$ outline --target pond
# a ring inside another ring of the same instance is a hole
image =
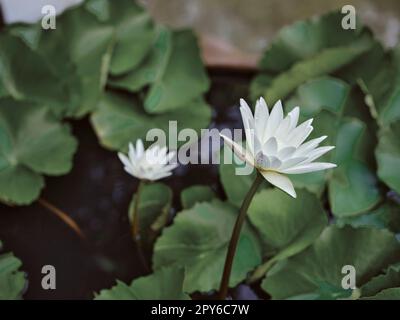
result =
[[[73,133],[79,140],[79,149],[75,156],[73,170],[66,176],[46,179],[46,188],[41,196],[67,213],[77,222],[86,236],[85,240],[80,239],[73,231],[54,215],[38,204],[25,207],[10,207],[0,204],[0,237],[5,245],[5,251],[12,250],[24,263],[23,268],[29,279],[27,291],[23,298],[30,299],[92,299],[94,292],[110,287],[115,284],[115,278],[129,283],[133,279],[146,274],[146,270],[139,264],[138,254],[131,237],[128,215],[128,209],[131,198],[137,187],[137,180],[126,174],[115,152],[108,151],[101,147],[87,118],[73,123]],[[213,85],[206,99],[214,109],[211,127],[224,128],[241,128],[241,119],[237,104],[240,98],[248,95],[248,86],[253,75],[249,73],[229,73],[225,71],[212,71],[210,75]],[[224,194],[219,182],[217,165],[182,165],[175,170],[174,177],[164,180],[174,191],[172,214],[181,210],[179,196],[181,190],[191,185],[198,184],[211,186],[224,199]],[[45,264],[55,266],[57,274],[57,290],[43,290],[41,284],[42,278],[41,269]],[[248,292],[249,297],[254,296]]]

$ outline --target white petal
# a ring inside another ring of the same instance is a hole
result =
[[[305,165],[300,165],[284,170],[282,170],[283,173],[290,174],[299,174],[306,173],[323,170],[332,168],[336,167],[336,164],[320,162],[313,162],[315,163],[303,164]]]
[[[327,136],[321,136],[321,137],[313,139],[299,146],[295,153],[295,156],[299,156],[307,153],[317,147],[321,142],[327,138]]]
[[[173,174],[170,172],[155,172],[149,179],[153,181],[158,180],[171,176]]]
[[[286,147],[280,150],[279,150],[278,154],[278,158],[283,161],[284,160],[290,157],[295,153],[296,149],[295,147]]]
[[[264,134],[269,115],[268,110],[265,103],[261,103],[261,99],[264,100],[261,98],[257,101],[255,109],[254,118],[255,124],[256,134],[262,141]]]
[[[139,158],[143,156],[144,152],[144,147],[143,143],[141,139],[138,139],[136,143],[136,157]]]
[[[335,148],[334,146],[323,146],[325,147],[320,147],[311,151],[311,152],[307,154],[308,159],[307,160],[306,162],[309,163],[315,160],[323,155],[328,152]]]
[[[313,119],[311,119],[304,122],[299,126],[293,130],[290,134],[287,139],[287,143],[292,146],[298,147],[299,146],[305,141],[310,134],[312,132],[313,128],[311,125]]]
[[[285,161],[283,161],[281,166],[279,168],[280,171],[286,169],[290,168],[299,164],[308,159],[306,158],[308,157],[293,157],[295,158],[290,158]]]
[[[277,101],[272,110],[268,119],[266,131],[266,135],[265,139],[267,139],[273,135],[281,122],[283,119],[283,110],[281,100]]]
[[[258,152],[255,158],[255,162],[257,167],[260,168],[268,169],[270,166],[270,162],[268,157],[261,152]]]
[[[244,149],[238,144],[229,138],[222,134],[219,135],[224,139],[224,141],[225,143],[232,148],[234,152],[241,160],[245,161],[249,164],[253,166],[254,166],[254,162],[252,156]]]
[[[277,157],[273,156],[270,156],[268,157],[270,164],[269,168],[274,169],[276,169],[280,167],[282,163]]]
[[[284,175],[271,171],[260,171],[260,172],[268,182],[284,191],[294,198],[296,198],[296,193],[294,189],[293,185],[290,179]]]
[[[247,103],[244,99],[240,99],[240,109],[242,116],[243,121],[246,118],[248,120],[250,127],[254,129],[254,118],[251,110]]]
[[[128,157],[124,154],[120,152],[119,151],[118,156],[120,160],[124,165],[124,166],[129,167],[133,166],[132,165]]]
[[[176,153],[175,151],[170,151],[166,157],[167,161],[167,163],[171,162],[171,160],[175,157]]]
[[[297,105],[291,112],[289,112],[290,117],[291,121],[289,131],[293,130],[297,125],[299,119],[300,109]]]
[[[269,156],[272,155],[276,155],[278,146],[277,141],[275,137],[272,137],[263,145],[262,150],[263,153]]]
[[[135,149],[132,143],[129,143],[129,148],[128,155],[131,161],[134,161],[136,158],[136,154]]]
[[[167,171],[171,171],[177,168],[179,164],[177,163],[173,164],[169,164],[163,167],[163,170],[167,172]]]
[[[255,135],[254,128],[251,123],[252,121],[248,116],[242,107],[241,109],[240,107],[240,112],[241,112],[244,129],[245,130],[246,142],[252,154],[256,154],[254,152],[254,140]]]
[[[264,106],[267,111],[268,116],[269,114],[269,110],[265,100],[263,97],[260,97],[259,100],[261,106],[262,106],[263,108]]]
[[[277,131],[273,134],[280,140],[284,140],[287,136],[289,133],[290,125],[291,121],[291,117],[289,114],[280,124],[276,130]]]

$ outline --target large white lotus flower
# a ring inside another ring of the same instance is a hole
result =
[[[323,162],[312,162],[334,148],[333,146],[317,147],[328,136],[323,136],[303,143],[313,130],[312,123],[313,119],[308,120],[297,126],[300,110],[297,106],[284,118],[282,105],[281,101],[277,101],[270,114],[265,99],[261,98],[256,103],[254,117],[247,103],[242,98],[240,110],[245,130],[247,148],[243,148],[229,138],[221,134],[221,136],[224,140],[234,151],[237,156],[258,170],[264,177],[267,181],[286,192],[290,195],[295,198],[296,194],[292,182],[285,174],[299,174],[322,170],[336,167],[335,164]]]
[[[169,176],[173,173],[171,171],[177,167],[178,163],[170,163],[175,156],[175,152],[167,152],[167,148],[165,147],[160,148],[158,145],[152,146],[145,151],[142,140],[138,139],[136,143],[136,150],[132,143],[129,144],[129,151],[127,156],[122,153],[118,153],[119,158],[124,165],[125,171],[131,175],[142,180],[146,180],[155,181]]]

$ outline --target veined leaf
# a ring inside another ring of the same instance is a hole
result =
[[[59,123],[48,109],[29,102],[20,102],[10,99],[0,99],[0,199],[6,202],[22,205],[29,204],[37,198],[44,184],[43,174],[48,175],[60,175],[68,173],[72,167],[72,159],[77,147],[77,142],[71,134],[68,126]]]
[[[296,199],[292,198],[280,190],[276,189],[264,190],[256,194],[249,208],[248,213],[250,220],[261,236],[262,240],[267,247],[269,252],[267,262],[262,265],[258,268],[253,276],[253,280],[263,277],[265,273],[275,262],[285,259],[298,253],[310,245],[317,238],[328,223],[327,216],[323,209],[319,200],[316,196],[306,191],[299,191]]]
[[[117,280],[117,284],[110,289],[105,289],[95,296],[95,300],[172,300],[189,300],[190,298],[183,290],[184,270],[177,268],[164,268],[148,276],[135,279],[129,286],[122,282]]]
[[[188,108],[190,101],[197,98],[208,90],[209,86],[209,80],[200,57],[197,40],[192,31],[184,30],[186,31],[177,31],[172,34],[172,45],[168,59],[164,67],[159,68],[158,73],[146,96],[144,103],[145,110],[150,113],[162,113],[176,109]]]
[[[356,273],[356,286],[360,287],[385,268],[400,258],[400,245],[393,234],[385,230],[362,228],[354,229],[350,227],[339,228],[335,226],[330,226],[323,232],[313,245],[301,253],[275,265],[267,275],[262,284],[262,288],[268,292],[275,299],[285,299],[302,294],[313,293],[318,287],[321,281],[340,288],[343,277],[342,267],[348,265],[354,266]]]
[[[238,210],[234,207],[219,201],[215,201],[211,203],[199,203],[190,209],[182,211],[175,217],[173,225],[165,229],[155,245],[153,263],[156,270],[165,266],[175,266],[184,267],[186,272],[184,284],[185,290],[189,292],[199,291],[206,292],[218,288],[222,276],[223,268],[229,242]],[[248,272],[261,262],[261,250],[256,236],[249,226],[245,225],[241,233],[233,265],[230,281],[230,286],[234,287],[241,281],[245,279]]]
[[[378,165],[378,174],[379,178],[383,180],[386,184],[400,194],[400,174],[399,170],[400,162],[400,143],[399,139],[400,135],[400,121],[397,122],[385,128],[382,128],[379,134],[379,142],[377,147],[375,151],[375,155]]]
[[[22,266],[22,262],[11,253],[6,253],[4,254],[0,254],[0,300],[18,300],[22,298],[23,291],[26,285],[25,274],[18,269]],[[2,248],[2,244],[0,240],[0,251]]]
[[[164,132],[169,132],[169,121],[176,121],[178,131],[184,128],[191,128],[199,133],[201,129],[208,127],[209,122],[211,115],[211,111],[207,104],[201,99],[190,102],[190,107],[183,109],[158,115],[151,115],[147,114],[142,110],[139,102],[135,99],[115,94],[106,94],[101,100],[97,109],[92,115],[91,120],[96,133],[102,145],[110,149],[117,150],[126,150],[128,143],[136,140],[140,138],[146,141],[146,136],[149,130],[154,129],[160,129]]]

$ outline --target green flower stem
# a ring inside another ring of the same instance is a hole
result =
[[[264,276],[272,267],[276,261],[277,260],[271,259],[263,264],[257,268],[255,270],[249,278],[247,282],[249,284],[251,284],[258,281],[259,280],[264,277]]]
[[[54,214],[59,218],[75,232],[80,238],[84,239],[85,237],[84,233],[82,231],[77,223],[67,214],[48,201],[43,198],[41,198],[37,199],[38,203],[49,211]]]
[[[225,300],[228,292],[229,282],[231,272],[234,258],[238,242],[243,224],[245,220],[248,208],[259,186],[264,179],[262,175],[257,172],[257,176],[252,185],[250,189],[246,195],[243,201],[233,230],[228,249],[225,262],[224,269],[221,281],[218,299]]]
[[[140,232],[139,209],[140,195],[141,197],[142,190],[145,184],[145,181],[141,180],[140,181],[136,192],[133,212],[132,223],[132,230],[131,228],[133,241],[135,242],[138,252],[139,258],[143,266],[147,273],[149,270],[149,268],[146,261],[144,253],[143,253],[141,237]]]

